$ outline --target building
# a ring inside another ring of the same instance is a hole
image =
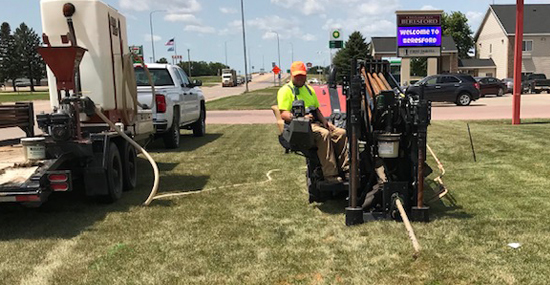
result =
[[[487,59],[471,58],[469,59],[463,59],[459,60],[458,65],[458,69],[460,73],[466,73],[471,75],[475,77],[479,76],[480,77],[486,77],[484,76],[494,77],[496,74],[496,66],[492,58]]]
[[[513,77],[516,18],[516,5],[490,5],[488,10],[480,27],[476,33],[474,38],[476,43],[476,58],[481,59],[492,59],[495,66],[495,75],[486,70],[478,70],[476,75],[492,75],[498,78],[509,78]],[[550,76],[550,4],[530,4],[524,6],[524,32],[523,49],[522,72],[527,74],[534,73],[543,73]]]
[[[458,60],[458,49],[452,37],[447,36],[443,36],[441,44],[441,57],[432,58],[428,58],[428,66],[427,75],[432,75],[440,73],[456,73],[459,71]],[[389,58],[393,58],[397,57],[397,41],[396,37],[372,37],[371,46],[372,50],[372,54],[375,59]],[[410,58],[402,58],[401,63],[401,85],[410,82]]]

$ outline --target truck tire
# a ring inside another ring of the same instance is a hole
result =
[[[175,108],[174,111],[174,116],[173,120],[172,125],[168,131],[163,135],[164,144],[166,148],[170,149],[174,149],[179,147],[180,145],[180,130],[179,126],[180,118],[179,112],[177,108]]]
[[[123,167],[121,157],[118,149],[116,145],[111,142],[110,145],[106,160],[107,166],[106,174],[107,178],[108,190],[108,194],[106,198],[107,203],[112,203],[120,199],[122,195],[123,187]]]
[[[206,130],[206,125],[205,121],[206,117],[206,112],[205,108],[204,103],[201,103],[200,117],[199,118],[192,126],[193,134],[195,137],[201,137],[205,135]]]
[[[137,153],[135,148],[131,143],[125,142],[122,150],[123,162],[122,160],[123,166],[123,181],[124,191],[132,190],[136,187],[137,183]]]
[[[463,92],[458,95],[456,103],[459,106],[467,106],[471,104],[472,98],[470,94],[466,92]]]

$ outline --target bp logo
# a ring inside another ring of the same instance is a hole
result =
[[[334,39],[338,39],[340,36],[340,31],[336,30],[334,31],[333,31],[332,35]]]

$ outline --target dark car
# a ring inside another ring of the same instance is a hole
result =
[[[492,77],[475,77],[475,78],[480,84],[480,90],[481,94],[480,95],[481,97],[485,97],[487,95],[495,95],[499,97],[503,96],[504,95],[507,88],[505,84],[500,80],[496,78]]]
[[[424,85],[424,94],[426,99],[433,102],[453,102],[460,106],[465,106],[480,98],[480,85],[472,76],[465,74],[441,74],[426,77],[415,84],[408,87],[405,93],[412,95],[419,95],[421,92],[421,85]]]

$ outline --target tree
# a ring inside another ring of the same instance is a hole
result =
[[[163,64],[168,64],[168,62],[166,58],[164,57],[160,58],[160,59],[156,61],[156,63]]]
[[[350,36],[344,47],[336,53],[333,59],[333,63],[338,70],[338,81],[341,81],[342,75],[349,75],[351,71],[351,59],[366,59],[371,58],[371,53],[369,44],[367,44],[365,39],[359,31],[354,31]]]
[[[423,77],[427,76],[427,58],[423,57],[425,58],[412,58],[411,61],[411,75],[415,76],[419,76]]]
[[[41,57],[38,53],[36,49],[41,43],[39,36],[33,29],[28,27],[25,23],[21,23],[19,27],[15,31],[14,38],[18,56],[19,55],[21,64],[22,72],[30,81],[31,92],[35,91],[34,84],[35,79],[41,80],[45,68],[44,63]]]
[[[4,82],[11,79],[14,91],[16,91],[16,80],[21,76],[22,72],[21,60],[19,55],[14,36],[11,33],[11,29],[9,23],[3,22],[0,28],[0,72],[0,81]]]
[[[468,52],[473,48],[475,44],[472,36],[473,32],[468,24],[468,19],[463,13],[459,12],[453,12],[450,14],[444,13],[442,19],[442,25],[443,35],[452,37],[457,45],[459,58],[469,58]]]

